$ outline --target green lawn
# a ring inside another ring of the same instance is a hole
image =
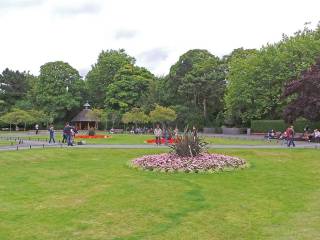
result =
[[[318,239],[320,235],[320,158],[318,150],[291,149],[275,150],[217,150],[215,151],[246,158],[252,167],[244,170],[212,174],[187,174],[181,173],[171,174],[148,172],[129,168],[127,164],[130,159],[144,154],[153,153],[158,150],[63,149],[41,149],[15,152],[0,152],[0,240],[81,239],[85,240],[128,239],[213,239]]]
[[[16,144],[16,142],[14,141],[12,141],[0,140],[0,146],[7,146],[12,144],[10,143]]]
[[[273,144],[271,145],[277,144],[281,144],[275,140],[268,141],[262,138],[260,139],[245,139],[239,138],[215,137],[207,137],[206,136],[205,141],[211,144],[220,145],[268,145]]]

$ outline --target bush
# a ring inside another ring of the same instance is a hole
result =
[[[265,133],[269,131],[267,130],[273,129],[274,131],[278,131],[283,132],[290,124],[285,123],[283,120],[252,120],[251,123],[251,130],[252,132]],[[309,129],[312,130],[320,127],[320,122],[311,122],[307,120],[303,119],[297,119],[293,124],[294,127],[296,132],[304,132],[304,128],[309,125]]]
[[[202,152],[206,150],[206,147],[207,143],[197,136],[193,136],[190,132],[185,132],[182,136],[178,136],[175,141],[175,144],[171,145],[170,147],[172,148],[173,152],[180,156],[181,157],[194,157],[198,155]]]
[[[95,136],[95,130],[92,128],[91,127],[88,131],[88,135],[91,136]]]

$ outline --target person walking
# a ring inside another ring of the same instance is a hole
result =
[[[51,125],[49,129],[49,133],[50,139],[49,140],[49,144],[50,144],[52,140],[54,144],[55,143],[54,134],[55,134],[53,125]]]
[[[158,123],[154,131],[154,133],[156,140],[156,144],[158,145],[162,144],[161,143],[162,130],[159,125]]]
[[[170,135],[169,130],[166,126],[163,131],[163,136],[165,140],[165,145],[169,144],[168,143],[168,140]]]
[[[292,126],[290,127],[286,130],[287,134],[288,143],[287,145],[289,148],[292,144],[293,147],[295,147],[294,138],[295,133],[294,131],[294,127]]]

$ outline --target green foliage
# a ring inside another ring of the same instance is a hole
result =
[[[2,108],[8,110],[13,107],[16,103],[18,101],[23,99],[26,95],[29,88],[28,82],[27,79],[28,74],[25,72],[13,71],[6,68],[0,75],[0,99],[2,102]]]
[[[135,59],[124,52],[123,48],[119,50],[113,50],[103,51],[100,53],[96,64],[93,65],[91,70],[88,73],[86,77],[86,82],[90,99],[94,106],[98,108],[103,108],[106,97],[106,90],[110,84],[111,84],[115,81],[115,77],[124,66],[128,65],[132,65],[135,63]]]
[[[0,118],[0,121],[7,124],[13,124],[17,126],[17,125],[22,124],[33,123],[35,120],[33,116],[29,113],[26,111],[19,109],[13,109],[12,111],[5,114]]]
[[[189,114],[196,115],[201,116],[202,118],[203,125],[207,125],[209,121],[214,119],[217,113],[223,109],[223,98],[225,86],[225,75],[226,65],[221,60],[205,50],[194,49],[196,50],[191,50],[181,56],[176,64],[171,67],[169,75],[166,81],[165,89],[168,93],[170,100],[170,105],[179,105],[182,110],[184,106],[189,109]],[[190,109],[196,109],[196,111],[190,111]],[[200,111],[200,115],[196,113]]]
[[[150,115],[150,120],[155,123],[155,122],[159,122],[163,123],[167,122],[171,122],[175,121],[177,116],[175,111],[173,109],[166,107],[165,107],[158,105],[157,104],[154,110],[150,112],[149,117]]]
[[[28,110],[27,113],[31,116],[32,116],[33,121],[29,123],[53,123],[54,119],[53,120],[53,116],[51,116],[40,110],[36,110],[32,109],[33,110]]]
[[[105,121],[108,115],[108,112],[102,109],[96,108],[92,109],[92,110],[99,122],[101,122]]]
[[[285,121],[283,120],[252,120],[251,123],[251,130],[252,132],[265,133],[272,129],[275,131],[278,131],[283,132],[287,128],[289,124],[285,123]],[[307,120],[303,119],[297,119],[293,124],[296,132],[300,132],[300,133],[304,132],[304,128],[309,125],[310,130],[317,129],[315,128],[320,128],[320,122],[311,122]]]
[[[242,50],[242,54],[238,53],[229,59],[229,67],[227,79],[228,81],[227,92],[225,96],[226,120],[231,122],[235,125],[248,125],[252,119],[277,119],[281,118],[283,109],[289,99],[281,99],[283,86],[290,80],[297,77],[301,71],[310,67],[320,53],[320,48],[319,27],[314,31],[306,29],[297,33],[291,37],[284,36],[281,42],[267,45],[256,51],[250,50]]]
[[[177,114],[176,122],[178,126],[184,126],[186,122],[187,123],[191,126],[202,126],[204,125],[204,121],[201,109],[192,107],[193,106],[176,105],[172,107]]]
[[[144,68],[137,67],[132,65],[126,65],[122,68],[121,68],[114,78],[114,82],[107,86],[105,104],[106,102],[107,107],[124,112],[128,111],[134,107],[138,107],[139,102],[144,93],[146,93],[149,89],[149,87],[154,77],[149,71]]]
[[[141,109],[137,108],[133,108],[131,111],[124,114],[123,114],[122,118],[122,122],[126,124],[130,123],[134,123],[136,126],[139,123],[146,123],[150,121],[150,120],[149,116],[144,113]]]
[[[112,127],[113,127],[119,123],[120,123],[121,118],[122,114],[117,110],[109,109],[106,111],[107,115],[107,120],[110,120],[112,123]],[[106,129],[108,128],[106,125]]]
[[[48,113],[56,118],[60,119],[64,119],[68,113],[75,109],[79,109],[82,101],[83,103],[82,94],[84,85],[77,70],[72,67],[67,63],[59,61],[47,63],[40,68],[40,74],[36,81],[35,80],[34,88],[32,91],[35,104],[38,108]]]

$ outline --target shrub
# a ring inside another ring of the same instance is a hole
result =
[[[88,135],[91,136],[95,136],[95,130],[92,128],[90,128],[88,132]]]
[[[273,129],[273,130],[282,132],[290,125],[281,120],[252,120],[251,123],[251,131],[254,132],[261,132],[266,133],[268,130]],[[305,127],[309,125],[310,130],[312,130],[320,127],[320,122],[311,122],[307,120],[303,119],[297,119],[293,124],[294,127],[296,132],[303,132]]]
[[[183,135],[177,137],[174,144],[170,146],[172,149],[174,153],[181,157],[193,157],[197,156],[202,152],[206,151],[206,147],[207,143],[203,141],[204,140],[198,137],[199,136],[194,136],[191,132],[187,131],[185,131]]]

